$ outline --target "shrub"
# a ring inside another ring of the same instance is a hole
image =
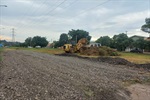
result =
[[[103,56],[107,56],[108,55],[106,50],[102,49],[104,48],[99,48],[99,55]]]

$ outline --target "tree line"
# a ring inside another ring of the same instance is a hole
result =
[[[33,47],[39,46],[42,47],[46,47],[48,43],[47,39],[45,38],[47,37],[35,36],[33,38],[31,37],[26,38],[24,43],[21,44],[22,47],[32,46]]]
[[[127,34],[123,33],[120,34],[116,35],[115,35],[111,38],[108,36],[102,36],[95,41],[95,42],[99,43],[103,46],[107,46],[118,50],[119,51],[124,51],[127,47],[132,48],[137,48],[144,49],[148,51],[150,51],[150,41],[143,40],[145,39],[143,38],[142,37],[135,41],[131,38],[133,37],[128,37]],[[91,37],[89,34],[89,32],[82,30],[77,29],[77,30],[72,29],[72,30],[69,31],[68,34],[64,33],[61,34],[59,39],[58,41],[54,41],[53,43],[55,48],[63,46],[63,45],[68,43],[70,44],[74,44],[74,45],[82,38],[87,38],[87,39],[90,43]],[[33,46],[31,47],[39,46],[44,47],[48,45],[48,42],[45,37],[35,36],[35,37],[31,38],[33,37],[28,37],[25,41],[25,42],[20,45],[25,47],[29,46]]]
[[[54,46],[55,48],[58,47],[64,46],[63,45],[68,43],[69,44],[73,44],[74,45],[82,38],[87,38],[88,42],[89,41],[91,40],[91,36],[88,34],[90,33],[84,30],[76,29],[78,30],[75,30],[73,29],[69,31],[68,34],[64,33],[61,34],[59,40],[58,41],[54,41]]]
[[[135,40],[131,37],[128,37],[127,34],[123,33],[122,33],[118,35],[114,35],[111,39],[109,36],[103,36],[97,39],[96,41],[97,43],[101,43],[102,46],[107,46],[118,50],[119,51],[125,51],[125,50],[127,47],[132,48],[137,48],[144,49],[148,51],[150,51],[150,41],[148,41],[144,40],[144,39],[143,37],[139,37],[139,39]]]

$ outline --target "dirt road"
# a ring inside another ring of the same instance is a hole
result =
[[[17,100],[15,99],[22,100],[131,100],[130,96],[129,98],[130,93],[123,88],[122,83],[123,81],[134,80],[141,80],[139,81],[145,80],[149,77],[144,70],[142,73],[138,70],[134,70],[131,68],[125,66],[108,64],[106,63],[89,61],[89,60],[72,57],[65,57],[45,54],[28,51],[17,50],[5,51],[3,54],[3,60],[0,65],[0,100]]]

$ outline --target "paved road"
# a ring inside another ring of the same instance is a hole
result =
[[[15,50],[11,50],[3,52],[3,60],[0,65],[0,99],[3,100],[17,100],[15,99],[22,100],[130,100],[129,93],[122,86],[123,81],[131,80],[135,79],[142,80],[148,77],[144,74],[139,74],[139,70],[134,70],[131,68],[126,68],[125,66],[113,65],[105,63],[99,62],[95,62],[83,59],[76,58],[72,57],[63,57],[33,52],[29,51]]]

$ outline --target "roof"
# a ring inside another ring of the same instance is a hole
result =
[[[146,37],[142,36],[135,35],[129,38],[134,39],[132,40],[137,41],[139,39],[144,39]]]
[[[132,38],[137,37],[140,38],[146,38],[143,36],[134,35],[134,36],[129,37]]]

